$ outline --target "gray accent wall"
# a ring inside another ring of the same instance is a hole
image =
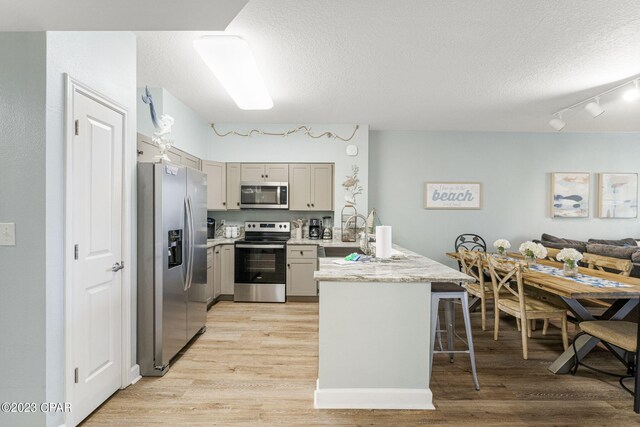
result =
[[[0,246],[0,402],[45,402],[45,366],[46,360],[45,337],[45,245],[44,241],[46,216],[45,205],[45,120],[46,42],[45,33],[0,33],[0,55],[3,59],[0,74],[0,222],[16,222],[16,246]],[[13,426],[44,425],[45,415],[41,413],[29,414],[0,413],[0,425]]]
[[[369,206],[376,209],[383,223],[392,226],[394,242],[431,258],[455,266],[443,253],[453,250],[454,239],[461,233],[477,233],[484,237],[490,247],[495,239],[505,238],[511,241],[513,251],[525,240],[539,238],[542,232],[575,239],[640,237],[640,219],[597,219],[597,172],[625,172],[640,173],[640,133],[522,133],[386,131],[371,131],[369,141]],[[550,218],[551,172],[591,172],[590,217],[585,219]],[[424,210],[423,205],[423,187],[425,181],[481,181],[483,189],[483,207],[479,210]]]

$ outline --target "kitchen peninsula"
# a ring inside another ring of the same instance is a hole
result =
[[[345,265],[336,263],[337,258],[319,258],[319,269],[313,277],[319,282],[319,362],[318,379],[314,397],[314,407],[319,408],[414,409],[434,409],[430,387],[430,354],[431,282],[472,282],[472,278],[437,262],[394,244],[394,249],[401,254],[388,261],[360,262]]]

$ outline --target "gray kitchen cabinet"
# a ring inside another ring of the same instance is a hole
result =
[[[296,297],[300,296],[307,297],[313,297],[317,296],[317,284],[313,277],[318,265],[317,254],[317,246],[313,245],[289,245],[287,248],[287,266],[286,289],[287,297]]]
[[[222,293],[222,289],[221,260],[221,246],[220,245],[213,247],[213,292],[214,298],[218,298]]]
[[[241,171],[241,163],[226,163],[226,206],[227,210],[240,210],[240,193]]]
[[[221,245],[221,293],[225,295],[234,295],[234,284],[235,280],[234,273],[235,266],[234,261],[234,245]]]
[[[160,153],[160,150],[158,146],[152,142],[151,138],[139,133],[137,135],[137,162],[153,162]],[[172,146],[166,153],[169,159],[173,163],[183,165],[199,170],[201,169],[201,160],[198,158],[186,152]]]
[[[207,210],[226,210],[226,163],[210,161],[204,161],[202,165],[202,171],[207,174]]]
[[[264,164],[260,163],[243,163],[241,166],[241,181],[252,182],[288,182],[289,178],[289,164],[284,164],[268,163]]]
[[[303,211],[329,211],[333,210],[334,187],[333,164],[289,164],[289,209]]]
[[[211,304],[215,297],[214,286],[214,249],[215,248],[211,247],[207,249],[207,278],[206,293],[207,305]]]

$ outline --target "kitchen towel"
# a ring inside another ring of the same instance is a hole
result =
[[[392,254],[392,226],[376,226],[376,258],[380,258],[385,259],[390,258]]]

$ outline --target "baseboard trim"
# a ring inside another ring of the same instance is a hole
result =
[[[140,367],[137,363],[135,365],[131,367],[129,375],[129,385],[133,385],[141,379],[140,371]]]
[[[287,302],[319,302],[319,297],[317,296],[287,296],[286,298]]]
[[[320,389],[317,385],[314,395],[314,408],[319,409],[395,409],[418,410],[435,410],[432,400],[432,393],[430,389],[369,388]]]

